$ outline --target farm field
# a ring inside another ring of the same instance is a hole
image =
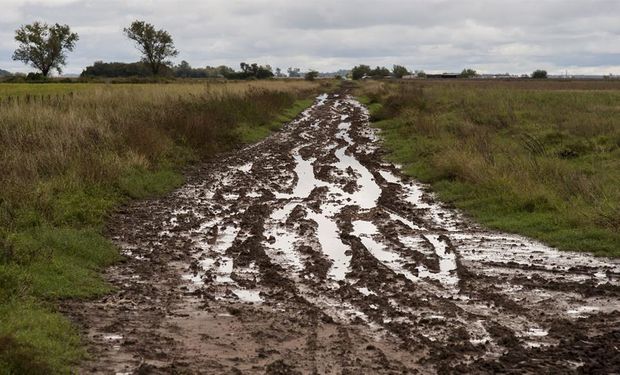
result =
[[[441,199],[467,212],[475,219],[491,227],[535,237],[561,249],[591,252],[601,255],[620,256],[620,89],[618,82],[560,81],[473,81],[454,82],[410,82],[399,84],[370,83],[362,86],[359,93],[372,108],[374,125],[382,129],[386,147],[392,152],[390,159],[403,165],[406,173],[424,182],[430,183]]]
[[[183,183],[182,168],[189,163],[208,159],[264,137],[311,104],[310,95],[317,92],[319,84],[303,82],[260,82],[256,83],[151,84],[137,85],[73,84],[0,84],[0,97],[21,96],[21,101],[0,102],[0,192],[0,369],[9,373],[33,373],[66,372],[85,356],[84,344],[74,326],[58,312],[58,301],[75,298],[90,298],[111,292],[111,286],[99,276],[102,269],[122,259],[117,249],[103,235],[108,215],[117,207],[130,199],[143,198],[164,193]],[[27,96],[49,95],[60,99],[25,102]]]

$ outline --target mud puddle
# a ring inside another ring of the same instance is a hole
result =
[[[589,372],[607,373],[620,370],[620,263],[614,260],[558,251],[522,237],[484,230],[453,210],[440,204],[425,186],[403,177],[396,166],[386,162],[365,108],[345,93],[319,96],[314,105],[278,133],[260,143],[192,171],[187,185],[165,198],[137,203],[116,214],[109,226],[110,236],[123,248],[128,260],[110,269],[107,275],[118,291],[96,302],[67,304],[66,309],[85,329],[92,360],[84,365],[83,372],[106,373],[314,373],[327,374]]]

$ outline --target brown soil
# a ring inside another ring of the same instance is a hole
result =
[[[116,213],[108,225],[110,237],[123,249],[127,259],[107,271],[106,276],[117,292],[93,302],[68,302],[64,309],[83,328],[91,358],[80,370],[89,373],[321,374],[536,373],[620,373],[620,264],[616,260],[559,252],[524,238],[484,230],[436,201],[425,187],[406,179],[392,164],[386,163],[373,131],[369,128],[367,111],[343,92],[323,98],[283,130],[260,143],[190,171],[187,185],[166,197],[135,203]]]

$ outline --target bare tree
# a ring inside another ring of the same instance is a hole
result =
[[[12,57],[16,61],[21,61],[32,66],[42,72],[43,76],[47,77],[50,71],[54,69],[60,74],[62,73],[62,66],[66,65],[66,51],[73,51],[75,44],[79,38],[77,33],[72,33],[69,26],[56,24],[51,26],[45,23],[35,22],[29,25],[23,25],[16,31],[15,39],[19,44]]]
[[[150,66],[153,75],[159,74],[161,67],[172,64],[166,59],[177,56],[178,52],[175,48],[171,35],[166,31],[162,29],[158,30],[151,24],[141,21],[134,21],[129,28],[125,28],[124,31],[127,37],[135,42],[138,50],[142,53],[143,57],[142,61]]]

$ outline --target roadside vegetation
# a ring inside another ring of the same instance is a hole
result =
[[[210,158],[217,154],[260,139],[311,104],[310,96],[318,91],[319,83],[307,82],[262,81],[249,83],[173,84],[161,85],[0,85],[0,96],[38,95],[38,89],[52,96],[54,87],[63,94],[67,87],[81,86],[71,95],[47,102],[0,101],[0,192],[0,352],[0,373],[65,373],[85,354],[77,331],[57,310],[57,301],[69,298],[92,298],[111,291],[99,274],[104,267],[122,259],[117,249],[102,235],[107,215],[122,203],[134,198],[142,198],[164,193],[183,183],[180,168],[189,163]]]
[[[431,185],[443,201],[453,204],[488,226],[533,237],[564,250],[586,251],[608,256],[620,256],[620,105],[620,84],[616,82],[560,82],[556,81],[482,82],[439,82],[428,81],[400,83],[366,82],[358,88],[358,94],[370,107],[375,126],[381,129],[392,159],[404,165],[405,173]]]

